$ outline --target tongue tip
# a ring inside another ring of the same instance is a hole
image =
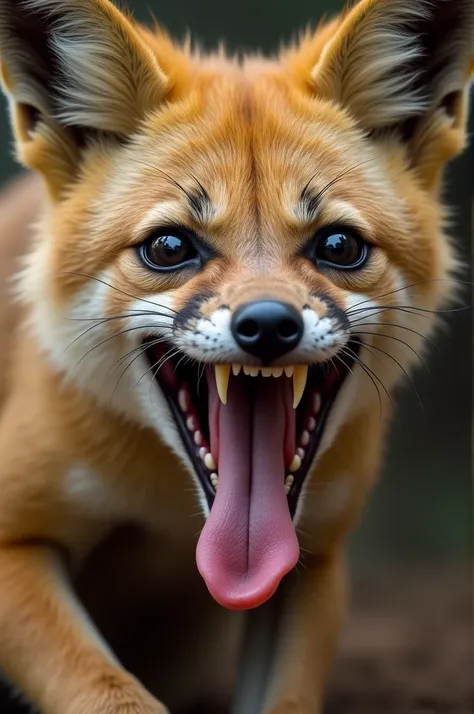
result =
[[[218,604],[229,610],[248,610],[257,608],[269,600],[275,593],[282,579],[297,565],[299,558],[299,548],[295,547],[285,560],[280,563],[280,567],[272,568],[270,572],[256,574],[252,577],[239,576],[229,573],[226,577],[222,572],[218,573],[210,564],[198,547],[197,553],[197,567],[206,584],[210,594]]]

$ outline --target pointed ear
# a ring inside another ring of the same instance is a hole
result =
[[[28,166],[35,163],[36,147],[48,145],[51,150],[71,154],[61,160],[71,160],[80,132],[98,132],[121,137],[130,135],[149,111],[159,106],[166,92],[167,81],[153,54],[128,18],[107,0],[0,0],[0,67],[4,88],[10,101],[13,125],[20,159]]]
[[[337,30],[326,45],[312,73],[313,83],[319,95],[339,102],[357,119],[364,129],[375,134],[387,130],[394,130],[404,142],[410,143],[410,154],[428,183],[436,184],[443,164],[464,147],[466,136],[468,87],[474,68],[474,0],[362,0],[355,8],[346,12]]]

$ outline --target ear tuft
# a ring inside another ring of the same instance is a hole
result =
[[[29,117],[32,122],[38,116],[47,121],[55,121],[62,125],[90,129],[125,136],[134,131],[147,112],[159,106],[167,89],[167,81],[154,56],[134,27],[132,22],[107,0],[0,0],[0,59],[5,87],[15,106],[29,107]]]
[[[355,8],[347,13],[338,29],[324,49],[312,73],[313,81],[318,94],[342,104],[369,131],[391,127],[429,112],[442,108],[446,115],[459,116],[459,96],[463,94],[472,66],[474,42],[474,0],[362,0]]]

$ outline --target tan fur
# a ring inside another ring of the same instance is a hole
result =
[[[68,584],[68,573],[83,583],[84,597],[106,633],[119,626],[126,605],[139,608],[152,597],[177,620],[175,633],[158,636],[151,654],[138,662],[137,673],[158,698],[177,711],[195,701],[225,700],[235,672],[235,645],[241,617],[221,611],[206,594],[194,565],[195,537],[203,522],[186,455],[163,399],[148,377],[135,389],[144,364],[138,362],[118,381],[117,362],[147,334],[169,334],[170,310],[181,310],[193,295],[213,293],[200,307],[199,319],[210,320],[223,304],[232,312],[253,297],[278,298],[325,318],[325,295],[349,315],[367,306],[365,334],[364,362],[390,392],[411,368],[434,324],[420,309],[437,310],[451,297],[455,255],[445,235],[445,215],[439,198],[442,169],[465,145],[468,73],[472,70],[473,12],[469,2],[451,0],[463,22],[452,21],[454,44],[438,36],[447,71],[428,73],[430,87],[412,85],[407,53],[418,62],[422,53],[408,23],[424,21],[430,3],[393,0],[364,0],[275,59],[200,56],[174,44],[158,27],[154,33],[133,23],[106,0],[0,0],[0,59],[20,161],[41,175],[45,196],[37,179],[25,176],[0,199],[0,454],[0,668],[46,714],[163,714],[167,710],[116,659]],[[343,546],[378,472],[391,409],[383,390],[380,399],[367,373],[356,367],[334,409],[296,519],[306,569],[287,578],[275,663],[262,711],[266,714],[315,714],[319,712],[344,606]],[[162,275],[145,271],[134,250],[158,223],[186,224],[219,252],[199,273]],[[374,245],[370,265],[357,273],[318,270],[298,253],[302,244],[323,225],[350,223]],[[25,5],[40,18],[37,33],[52,32],[59,70],[28,45],[29,32],[15,33]],[[133,332],[116,337],[118,330],[137,325],[127,313],[151,303],[163,313]],[[204,215],[195,215],[177,182],[190,193],[203,184],[211,203]],[[117,526],[133,522],[147,534],[119,547],[111,539]],[[308,182],[322,197],[314,215],[303,211],[299,195]],[[187,617],[193,647],[183,644],[178,622]],[[175,337],[180,348],[194,355],[184,333]],[[92,564],[99,545],[105,541],[100,567]],[[87,328],[113,316],[124,316],[89,332]],[[111,588],[127,573],[125,592]],[[456,102],[443,105],[444,97],[456,93]],[[403,139],[396,129],[411,122]],[[171,671],[171,653],[180,667]]]

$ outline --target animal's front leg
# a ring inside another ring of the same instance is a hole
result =
[[[59,559],[48,547],[24,544],[0,545],[0,578],[1,582],[0,611],[0,667],[21,691],[46,714],[167,714],[166,708],[153,698],[137,681],[121,667],[100,637],[70,590]]]
[[[306,562],[307,569],[293,574],[284,585],[283,595],[284,599],[278,631],[278,643],[263,714],[320,714],[326,681],[331,667],[345,603],[345,579],[342,558],[337,554],[324,560],[316,559]]]

